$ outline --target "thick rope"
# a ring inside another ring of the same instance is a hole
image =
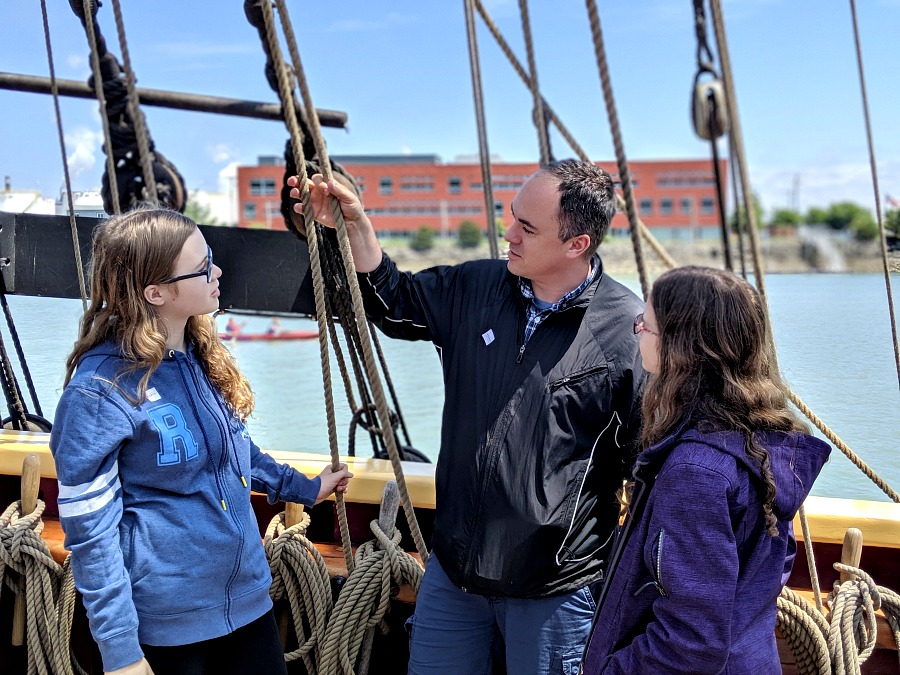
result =
[[[340,462],[336,427],[327,334],[324,290],[319,249],[319,226],[314,224],[308,215],[305,219],[313,278],[313,286],[319,335],[320,355],[326,410],[329,444],[333,470],[337,470]],[[306,175],[305,162],[302,145],[302,136],[295,111],[290,77],[283,59],[275,28],[274,13],[268,0],[260,0],[259,4],[264,18],[266,36],[275,69],[285,122],[288,127],[294,156],[305,187]],[[343,494],[336,492],[335,497],[343,550],[348,572],[352,571],[354,565]]]
[[[113,0],[113,6],[119,41],[122,52],[123,64],[127,94],[127,105],[135,130],[141,168],[144,181],[144,199],[150,201],[155,205],[159,205],[159,200],[156,181],[152,165],[154,159],[150,148],[149,137],[143,112],[139,104],[139,96],[136,85],[136,80],[131,65],[127,39],[119,0]]]
[[[635,259],[644,300],[649,297],[650,286],[639,234],[640,228],[636,211],[632,184],[626,156],[611,83],[599,15],[595,0],[585,0],[590,23],[599,73],[618,165],[620,181],[622,187]]]
[[[353,675],[367,630],[380,626],[385,631],[383,620],[388,612],[393,585],[409,584],[417,594],[423,573],[421,565],[400,547],[401,534],[395,527],[390,537],[382,531],[377,522],[373,520],[370,526],[376,538],[360,546],[356,555],[356,568],[344,584],[333,611],[322,647],[322,660],[319,673],[323,675]]]
[[[86,32],[90,46],[90,57],[92,68],[95,93],[100,109],[100,114],[106,147],[108,177],[110,185],[114,214],[119,214],[121,210],[119,200],[118,184],[109,122],[106,112],[106,99],[103,87],[103,80],[100,65],[94,19],[91,9],[92,0],[83,0],[83,7]]]
[[[824,615],[824,608],[821,597],[821,587],[816,566],[813,544],[808,520],[805,509],[805,503],[800,505],[799,513],[807,564],[809,572],[817,610]]]
[[[787,393],[791,401],[835,446],[894,502],[900,503],[900,495],[893,489],[834,433],[794,392],[788,389]]]
[[[870,576],[857,568],[836,562],[834,566],[837,571],[850,573],[855,576],[844,583],[835,582],[833,590],[828,597],[828,602],[831,609],[831,621],[828,633],[828,643],[835,675],[860,675],[860,666],[871,654],[875,647],[877,635],[876,611],[881,606],[879,590]]]
[[[784,586],[777,600],[776,628],[782,633],[795,660],[795,664],[801,675],[809,675],[830,674],[831,660],[826,636],[830,627],[824,615],[801,596],[789,588]]]
[[[399,489],[403,507],[413,540],[423,561],[427,559],[428,553],[408,492],[384,391],[372,350],[369,329],[349,242],[346,226],[337,200],[332,198],[331,203],[338,237],[338,241],[352,300],[355,316],[362,342],[363,357],[384,437],[385,443]],[[296,79],[306,111],[312,137],[325,179],[332,180],[331,168],[319,122],[318,114],[313,102],[284,0],[275,0],[292,60]],[[305,170],[305,163],[302,159],[302,147],[294,147],[298,168],[302,167],[301,184],[301,196],[306,207],[305,214],[308,229],[312,221]],[[278,49],[277,40],[273,50]]]
[[[474,0],[479,13],[501,49],[527,87],[530,78],[514,54],[480,0]],[[548,119],[554,123],[561,134],[581,160],[588,162],[592,161],[587,154],[577,143],[572,135],[557,116],[545,99],[542,104]],[[665,266],[669,269],[679,266],[638,217],[639,231],[654,253]],[[617,209],[624,212],[628,209],[622,195],[616,194]]]
[[[62,566],[56,563],[41,536],[43,525],[41,518],[45,503],[38,499],[36,509],[30,514],[21,514],[21,500],[11,504],[0,517],[0,592],[5,585],[16,593],[25,592],[27,672],[31,675],[35,673],[42,675],[71,675],[84,672],[70,654],[71,625],[76,594],[68,557]],[[15,580],[7,570],[16,574]]]
[[[528,9],[527,0],[519,0],[519,7],[528,64],[528,85],[534,101],[534,122],[537,131],[540,155],[540,165],[544,167],[548,166],[551,160],[546,118],[543,109],[543,101],[540,91],[531,29]]]
[[[300,522],[289,528],[285,527],[285,515],[283,511],[272,519],[265,533],[265,548],[273,579],[269,594],[275,602],[288,597],[293,626],[298,645],[297,649],[284,654],[287,662],[302,658],[308,675],[316,675],[321,658],[321,646],[333,605],[328,572],[325,563],[316,547],[305,535],[310,522],[310,515],[304,511]]]
[[[889,268],[886,238],[882,210],[877,169],[869,109],[864,69],[855,0],[850,0],[850,4],[862,102],[865,124],[877,219],[879,231],[879,239],[883,268],[895,359],[898,379],[900,385],[900,343],[898,339],[897,323],[893,301],[891,277]]]
[[[65,149],[65,145],[58,89],[55,73],[55,69],[50,36],[50,31],[45,0],[41,0],[41,7],[45,41],[47,53],[52,94],[65,183],[72,239],[78,276],[79,287],[83,310],[86,314],[88,307],[84,265],[81,256],[75,213],[71,181]]]
[[[493,191],[493,187],[485,117],[480,64],[472,0],[463,0],[465,10],[467,38],[476,118],[476,125],[479,144],[479,153],[485,209],[488,231],[488,241],[492,258],[499,259],[499,252]]]

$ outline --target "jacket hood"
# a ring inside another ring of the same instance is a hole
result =
[[[776,485],[776,494],[772,511],[778,519],[791,520],[809,493],[815,480],[828,458],[832,447],[821,440],[803,432],[788,432],[766,431],[755,434],[755,441],[768,452],[772,474]],[[735,431],[713,432],[704,433],[695,428],[682,428],[641,452],[636,462],[635,472],[648,465],[660,465],[676,445],[682,443],[699,443],[709,446],[729,455],[752,476],[758,481],[762,481],[760,465],[745,453],[743,435]]]

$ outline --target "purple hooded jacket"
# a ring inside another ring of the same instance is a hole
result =
[[[767,449],[777,489],[773,507],[780,535],[774,539],[767,533],[762,508],[760,470],[745,453],[742,436],[736,432],[703,433],[693,429],[675,434],[644,450],[636,461],[631,517],[620,532],[582,664],[584,675],[689,673],[695,675],[719,673],[758,675],[781,672],[775,641],[776,600],[782,586],[790,540],[789,526],[829,455],[831,446],[807,434],[774,432],[758,433],[756,441]]]

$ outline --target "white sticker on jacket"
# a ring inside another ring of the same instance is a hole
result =
[[[492,329],[490,329],[484,333],[483,333],[482,337],[484,341],[486,346],[491,344],[495,338]]]
[[[146,392],[146,397],[148,401],[154,402],[160,400],[161,396],[156,390],[155,388],[149,388]]]

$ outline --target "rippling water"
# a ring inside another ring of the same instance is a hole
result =
[[[788,385],[859,455],[900,492],[900,466],[895,458],[900,440],[900,398],[882,275],[772,275],[766,278],[780,363]],[[248,428],[261,448],[329,452],[318,340],[273,342],[240,342],[231,347],[255,391],[258,405]],[[80,301],[10,296],[9,301],[45,417],[52,419],[64,376],[64,360],[74,340],[81,309]],[[430,344],[397,342],[382,337],[382,344],[414,446],[433,458],[437,455],[443,389],[437,356]],[[818,495],[886,500],[886,496],[836,450],[812,492]],[[340,447],[346,448],[350,416],[336,364],[332,359]],[[244,316],[246,332],[263,332],[268,319]],[[316,327],[314,322],[304,319],[282,319],[284,330]],[[356,444],[360,455],[368,453],[367,439],[358,436]],[[8,352],[14,351],[4,324],[4,336]],[[637,290],[637,280],[623,280]],[[894,276],[895,290],[900,277]]]

